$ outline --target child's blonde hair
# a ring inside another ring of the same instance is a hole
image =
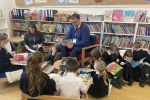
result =
[[[106,85],[108,85],[107,81],[106,81],[108,77],[107,74],[106,70],[105,72],[106,66],[106,65],[104,61],[100,60],[96,60],[95,62],[95,66],[99,72],[99,76],[97,77],[102,76],[104,81]]]
[[[118,49],[118,47],[115,43],[111,43],[108,48],[108,50],[115,51],[119,50]]]
[[[95,58],[97,60],[102,57],[98,49],[95,48],[91,50],[93,51],[90,52],[90,56],[91,58]]]
[[[133,44],[134,47],[136,48],[140,48],[141,47],[141,43],[137,41],[136,40]]]

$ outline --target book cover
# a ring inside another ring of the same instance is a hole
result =
[[[16,54],[14,58],[15,58],[15,63],[14,61],[13,65],[27,65],[27,61],[28,53],[23,53],[19,54]]]
[[[146,18],[146,15],[147,11],[142,11],[138,10],[135,15],[135,22],[145,22]]]
[[[87,72],[80,71],[80,75],[79,73],[78,77],[82,78],[82,79],[87,86],[87,84],[88,79],[90,79],[91,78],[91,74]]]
[[[60,77],[61,79],[61,75],[53,73],[52,73],[48,75],[50,76],[49,77],[53,79],[55,82],[56,84],[58,81]]]
[[[104,17],[104,21],[111,21],[112,19],[112,11],[110,10],[105,10]]]
[[[121,67],[121,66],[114,62],[113,62],[108,65],[107,66],[108,69],[111,74],[114,75],[119,71],[124,68]]]
[[[112,19],[112,21],[122,22],[123,16],[123,10],[113,10]]]
[[[135,11],[133,10],[126,10],[124,11],[123,22],[133,22],[134,20]]]

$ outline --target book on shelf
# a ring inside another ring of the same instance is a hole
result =
[[[101,32],[101,30],[100,25],[96,23],[92,24],[87,23],[86,25],[89,27],[91,33],[92,32]]]
[[[3,17],[3,12],[4,11],[0,10],[0,17]]]
[[[123,16],[123,10],[113,10],[112,19],[112,21],[122,22]]]
[[[150,36],[150,27],[143,27],[139,26],[137,30],[137,35],[146,36]]]
[[[130,24],[126,25],[122,25],[112,24],[104,23],[104,32],[109,33],[122,34],[134,34],[134,30],[133,25]]]
[[[142,39],[144,40],[136,40],[141,43],[141,48],[143,49],[147,49],[150,44],[150,41],[146,40]]]
[[[138,10],[135,15],[135,22],[145,22],[146,18],[146,15],[147,11]]]
[[[134,10],[126,10],[124,11],[123,22],[134,22],[134,18],[135,12]]]
[[[107,46],[111,43],[115,43],[118,47],[125,48],[131,48],[131,45],[133,41],[133,37],[129,37],[125,36],[127,37],[112,36],[107,36],[107,34],[104,38],[103,42],[103,46]]]
[[[112,19],[112,10],[105,10],[104,17],[104,21],[111,21]]]
[[[123,69],[120,65],[114,62],[111,63],[106,66],[109,71],[112,75],[114,75],[119,71]]]

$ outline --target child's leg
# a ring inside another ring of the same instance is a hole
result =
[[[125,65],[127,71],[129,75],[130,80],[128,84],[130,86],[132,86],[133,81],[132,68],[131,63],[130,65],[129,63]]]
[[[57,52],[57,51],[56,47],[53,47],[50,55],[50,64],[53,65],[53,60]]]
[[[137,66],[138,70],[139,71],[141,80],[140,81],[140,86],[143,87],[144,87],[144,69],[142,64],[138,65],[140,66]]]
[[[122,84],[122,85],[127,84],[120,79],[123,74],[123,69],[121,70],[115,74],[111,82],[110,82],[112,86],[117,87],[115,88],[121,89],[123,87],[118,84]]]
[[[144,69],[146,79],[146,83],[150,85],[149,74],[149,67],[150,66],[146,65],[145,64]]]

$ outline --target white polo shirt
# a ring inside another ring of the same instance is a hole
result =
[[[56,90],[60,90],[60,96],[69,97],[80,98],[80,90],[83,91],[86,89],[86,86],[83,80],[75,75],[75,73],[67,73],[67,75],[59,79],[59,80],[56,85]]]

